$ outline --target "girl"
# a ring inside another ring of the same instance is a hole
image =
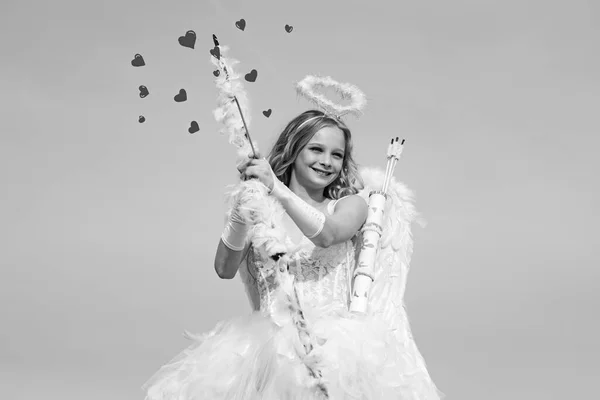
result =
[[[277,262],[249,244],[247,238],[249,228],[240,210],[243,205],[238,202],[234,204],[217,248],[214,266],[219,278],[232,279],[239,271],[254,312],[248,316],[221,322],[208,334],[192,337],[195,343],[158,371],[145,386],[148,400],[251,399],[273,400],[294,399],[398,399],[397,387],[386,383],[394,381],[386,373],[396,374],[395,366],[400,356],[389,352],[389,344],[394,340],[387,326],[377,320],[353,315],[348,312],[351,278],[355,260],[355,236],[367,217],[367,202],[357,193],[362,183],[352,156],[351,133],[344,123],[319,111],[307,111],[294,118],[282,132],[267,159],[249,159],[238,166],[242,180],[258,180],[268,188],[270,195],[279,201],[286,212],[283,221],[288,240],[294,249],[288,256],[287,269],[293,278],[292,289],[285,289],[276,274],[268,273]]]

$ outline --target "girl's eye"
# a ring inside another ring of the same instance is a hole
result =
[[[323,149],[318,147],[314,147],[309,149],[312,150],[310,151],[321,153],[323,152]],[[343,159],[344,155],[339,153],[335,153],[331,155],[338,159]]]

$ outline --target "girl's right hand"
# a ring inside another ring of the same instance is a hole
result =
[[[276,178],[268,161],[264,159],[252,159],[246,164],[245,168],[242,172],[242,179],[245,180],[252,179],[256,179],[262,183],[268,188],[269,192],[273,190],[275,183]]]
[[[253,159],[259,158],[260,156],[257,151],[256,156],[256,158],[252,154],[248,154],[248,158],[244,159],[235,166],[240,174],[240,178],[242,178],[245,171]]]

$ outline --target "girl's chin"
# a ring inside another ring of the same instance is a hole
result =
[[[335,177],[329,176],[325,177],[321,176],[316,176],[315,178],[311,179],[313,183],[313,185],[323,189],[331,184],[335,179]]]
[[[324,189],[331,183],[331,179],[324,179],[317,177],[312,177],[306,181],[304,182],[308,185],[305,186],[312,188],[310,189],[319,190]]]

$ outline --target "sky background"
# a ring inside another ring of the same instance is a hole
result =
[[[223,226],[225,187],[235,182],[234,152],[212,117],[216,95],[209,53],[214,32],[241,62],[238,72],[259,71],[256,83],[246,83],[252,110],[251,134],[265,153],[286,122],[311,106],[296,95],[292,84],[308,74],[321,74],[358,85],[370,99],[362,119],[346,119],[355,136],[355,157],[360,165],[384,167],[386,143],[394,135],[407,139],[395,176],[416,192],[418,208],[429,223],[426,228],[414,227],[415,249],[405,297],[415,338],[436,384],[451,399],[464,400],[597,398],[600,285],[598,238],[600,190],[597,177],[600,124],[600,6],[594,1],[507,0],[405,1],[147,1],[2,1],[0,8],[0,322],[0,392],[5,399],[116,400],[143,399],[141,384],[188,344],[182,331],[206,332],[220,320],[250,311],[240,280],[219,280],[213,269],[214,250]],[[194,50],[180,46],[176,39],[190,29],[198,34]],[[147,65],[136,69],[129,64],[136,53],[142,54]],[[188,91],[188,102],[176,103],[172,98],[182,87]],[[190,135],[187,130],[192,119],[198,122],[201,131]],[[137,93],[140,85],[147,86],[151,94],[142,100]],[[247,21],[245,32],[233,26],[242,17]],[[260,112],[272,108],[270,119]]]

